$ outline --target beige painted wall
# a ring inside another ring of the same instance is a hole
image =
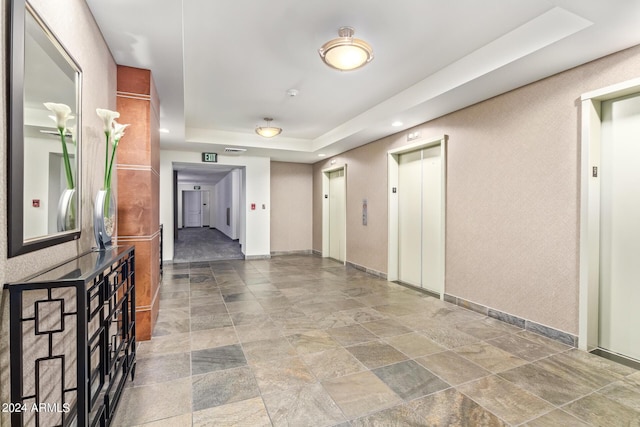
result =
[[[347,234],[346,241],[346,249],[347,261],[380,272],[386,272],[387,266],[387,197],[386,193],[387,179],[386,169],[388,144],[386,139],[363,146],[327,160],[314,164],[313,189],[313,216],[314,220],[313,233],[313,249],[322,253],[322,205],[323,201],[322,186],[322,170],[347,164],[346,173],[347,212],[346,221]],[[368,207],[368,217],[367,226],[362,225],[362,207],[363,199],[367,199]],[[335,160],[333,166],[330,160]]]
[[[309,251],[312,246],[312,197],[313,165],[281,162],[271,162],[271,218],[270,222],[271,252]]]
[[[426,139],[449,134],[448,159],[446,265],[445,292],[483,305],[577,335],[578,331],[578,271],[580,97],[583,93],[640,76],[640,45],[567,71],[345,153],[335,158],[337,164],[347,163],[347,260],[381,272],[387,272],[387,200],[386,151],[406,144],[406,133],[418,129]],[[330,166],[330,158],[314,164],[314,208],[313,249],[322,250],[321,170]],[[369,227],[360,225],[360,205],[363,197],[369,198]]]
[[[70,258],[95,246],[92,223],[93,198],[103,182],[104,146],[101,122],[94,111],[97,107],[115,109],[116,77],[116,65],[84,0],[30,0],[31,3],[83,70],[82,103],[82,141],[81,145],[82,167],[82,234],[79,240],[8,259],[6,235],[7,219],[7,196],[6,191],[7,159],[6,86],[7,79],[6,66],[8,59],[4,29],[9,22],[7,1],[2,2],[1,18],[3,30],[0,34],[2,54],[2,66],[0,70],[3,83],[0,89],[0,179],[2,183],[0,187],[0,241],[0,284],[17,280]],[[7,342],[8,308],[8,291],[2,291],[0,302],[1,323],[0,332],[0,401],[8,403],[8,346]],[[6,414],[2,414],[0,425],[7,422]]]

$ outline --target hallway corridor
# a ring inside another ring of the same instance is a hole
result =
[[[121,399],[115,426],[147,425],[156,427],[207,426],[491,426],[514,425],[541,426],[640,426],[640,372],[400,286],[330,260],[314,256],[283,256],[265,260],[176,263],[165,265],[159,316],[153,339],[139,344],[135,382],[130,382]]]
[[[238,259],[244,259],[239,242],[230,238],[218,230],[205,227],[200,228],[183,228],[178,230],[178,236],[174,244],[174,248],[175,254],[174,258],[175,262],[189,262]]]

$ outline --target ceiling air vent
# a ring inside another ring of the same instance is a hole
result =
[[[236,154],[246,152],[246,149],[242,148],[227,147],[224,149],[225,153]]]

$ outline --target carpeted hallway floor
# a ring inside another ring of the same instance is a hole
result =
[[[178,236],[174,244],[174,262],[190,262],[219,260],[244,259],[239,242],[231,239],[221,232],[215,229],[205,228],[186,228],[178,230]]]

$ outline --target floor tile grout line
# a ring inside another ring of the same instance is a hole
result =
[[[247,367],[251,373],[252,377],[255,382],[257,390],[270,422],[273,427],[274,424],[271,412],[270,412],[263,395],[263,392],[259,385],[255,372],[248,359],[244,347],[243,343],[240,339],[240,337],[236,328],[235,321],[234,323],[232,319],[232,323],[238,344],[243,352],[243,355],[247,364]],[[223,297],[223,302],[227,308],[226,302]],[[228,307],[227,310],[228,313]]]
[[[416,359],[448,351],[452,351],[455,352],[455,349],[461,347],[456,347],[450,348],[446,346],[442,351],[420,356],[412,357],[397,348],[386,341],[387,340],[393,337],[403,335],[407,335],[415,332],[420,333],[423,331],[410,328],[408,328],[412,330],[404,334],[387,336],[383,337],[370,330],[368,331],[378,338],[374,340],[376,341],[384,343],[392,347],[405,356],[409,360],[415,361]],[[559,351],[548,346],[543,342],[539,342],[530,340],[525,336],[521,336],[519,337],[534,344],[537,346],[541,346],[545,348],[551,353],[547,355],[539,358],[529,360],[525,359],[521,359],[526,363],[520,366],[525,366],[533,364],[543,360],[551,358],[560,354],[566,353],[572,350],[572,348],[568,347],[565,349]],[[517,366],[508,370],[504,370],[499,372],[490,372],[486,376],[475,379],[468,382],[449,387],[455,389],[464,385],[472,382],[477,381],[482,378],[486,378],[488,376],[494,376],[508,382],[517,387],[520,388],[517,384],[511,382],[505,378],[499,375],[512,369],[517,369]],[[482,339],[472,335],[474,338],[478,339],[478,343],[484,342],[489,345],[494,345],[490,341],[498,338],[513,335],[522,334],[524,330],[520,329],[515,331],[507,331],[502,335],[495,337],[495,336],[490,338]],[[544,414],[541,414],[535,417],[534,419],[556,410],[560,410],[565,413],[567,412],[561,409],[565,407],[573,402],[585,397],[585,396],[576,399],[572,401],[566,403],[561,406],[550,404],[557,409],[553,409]],[[244,347],[242,346],[243,342],[239,338],[237,327],[240,325],[236,325],[232,320],[232,326],[234,327],[234,331],[236,338],[244,353]],[[381,311],[379,311],[384,317],[384,319],[389,319],[397,321],[398,316],[394,315],[393,313],[389,313]],[[615,380],[602,387],[588,394],[587,396],[594,394],[616,382]],[[361,301],[360,302],[357,298],[353,298],[366,306],[362,308],[367,308],[375,310],[374,306],[372,304]],[[486,369],[481,366],[476,364],[473,360],[469,359],[459,353],[455,353],[459,356],[462,357],[471,363],[483,369]],[[458,322],[456,322],[449,325],[460,325],[466,323],[472,323],[472,320],[467,320]],[[378,367],[370,369],[365,366],[358,360],[358,363],[364,367],[365,371],[371,372],[375,369],[378,369],[382,367]],[[446,383],[449,384],[446,380],[428,369],[428,367],[422,366],[427,370]],[[319,380],[317,376],[313,371],[309,369],[314,378],[316,382],[322,385],[322,381]],[[262,307],[268,318],[273,320],[268,312],[262,304],[258,300],[258,302]],[[345,283],[345,284],[349,282],[349,278],[345,275],[339,279]],[[509,354],[513,355],[515,357],[519,357],[512,352],[505,350],[501,349],[500,347],[495,347],[498,349]],[[303,361],[301,353],[300,355],[296,350],[296,357],[300,358],[307,368],[311,368]],[[259,393],[262,398],[263,403],[266,409],[266,403],[263,397],[262,390],[258,388]],[[246,283],[243,281],[244,286],[248,288],[246,289],[253,294],[252,295],[258,299]],[[633,374],[624,374],[626,375],[619,374],[621,380]],[[390,409],[388,408],[383,409],[379,408],[371,413],[375,413]],[[537,395],[534,394],[527,389],[521,389],[526,392],[534,395],[538,398],[543,399]],[[346,349],[348,346],[343,345],[338,342],[339,346],[335,348],[341,348]],[[316,330],[327,332],[329,328],[319,328]],[[189,309],[191,306],[191,291],[190,289],[189,300]],[[290,337],[293,334],[289,334],[284,337],[291,344],[289,339],[286,337]],[[357,322],[356,325],[362,325],[369,322]],[[408,403],[409,401],[405,402],[403,399],[402,402],[398,406]],[[481,405],[478,405],[483,409],[488,411],[489,410]],[[225,309],[228,308],[223,297],[223,302],[225,305]],[[192,333],[191,323],[189,327],[190,334]],[[486,317],[482,319],[478,319],[478,321],[482,321],[488,318]],[[307,290],[310,288],[306,286],[302,288]],[[395,362],[388,365],[383,365],[388,366],[395,363],[399,363],[400,362]],[[345,295],[345,299],[351,296]],[[227,309],[227,313],[230,315],[231,314]],[[569,414],[570,416],[575,417],[573,414]],[[327,289],[334,289],[333,285],[332,287]],[[367,328],[363,326],[365,330],[369,330]],[[255,374],[251,371],[254,375],[254,381],[255,379]],[[279,290],[285,288],[277,288]],[[426,339],[430,339],[427,335]],[[345,419],[349,419],[349,418],[345,416]],[[347,310],[340,310],[343,311],[349,311]],[[351,345],[357,345],[356,343]],[[395,407],[393,405],[389,407]],[[255,269],[259,272],[261,271]],[[394,392],[396,395],[398,394]],[[491,411],[488,412],[492,413]]]
[[[303,364],[307,367],[309,371],[314,377],[316,384],[319,384],[322,389],[340,411],[345,421],[349,422],[351,419],[337,403],[330,394],[323,383],[323,381],[318,378],[311,367],[304,360],[303,355],[299,354],[296,349],[296,357],[300,359]],[[372,371],[365,366],[356,358],[354,358],[360,365],[364,370],[359,372],[364,372],[368,371],[370,372]],[[296,335],[297,334],[292,334],[288,336]],[[292,343],[287,339],[290,344]],[[396,394],[392,389],[391,391]],[[326,331],[323,328],[322,331]]]
[[[455,385],[450,385],[450,387],[455,389],[456,391],[460,391],[456,388],[463,386],[463,385],[472,383],[491,376],[495,376],[500,378],[503,380],[508,382],[522,390],[548,403],[553,406],[553,409],[547,412],[552,412],[552,411],[560,408],[558,406],[547,401],[541,397],[529,391],[522,388],[518,385],[506,379],[499,375],[501,373],[507,371],[497,372],[492,372],[483,367],[476,364],[473,360],[467,359],[471,363],[483,369],[490,374],[468,381],[468,382]],[[545,358],[550,357],[561,352],[558,352],[533,361],[529,361],[525,359],[523,359],[526,363],[517,367],[512,368],[508,370],[517,369],[521,367],[521,366],[525,366],[533,363],[538,360]],[[449,384],[446,380],[427,368],[428,367],[423,367],[434,375],[439,378],[446,383]],[[455,352],[454,350],[455,348],[464,347],[463,345],[458,347],[450,348],[446,348],[446,350],[442,352],[434,353],[432,354],[437,354],[449,351]],[[474,400],[474,402],[484,409],[492,413],[490,410]],[[517,334],[523,331],[514,331],[506,334],[502,336],[513,334]],[[487,341],[489,340],[480,340],[477,342],[484,342],[488,344],[493,345]],[[535,416],[532,420],[533,420],[545,414]],[[466,359],[467,358],[457,353],[460,356]],[[411,358],[412,361],[416,359]],[[471,400],[471,396],[466,396],[469,397]],[[531,420],[527,420],[526,422],[531,421]],[[428,357],[427,355],[422,357]],[[400,361],[395,363],[401,363]],[[511,354],[511,352],[506,352]],[[390,366],[389,364],[385,366]],[[498,418],[502,420],[499,416]],[[506,351],[501,349],[499,350]]]
[[[554,412],[558,411],[562,412],[578,421],[582,422],[587,425],[596,427],[595,426],[587,421],[583,420],[576,416],[562,409],[561,407],[558,407],[551,410],[536,417],[519,424],[516,426],[522,426],[530,422],[548,415]]]
[[[191,311],[192,306],[191,303],[191,266],[189,263],[189,327],[189,332],[190,336],[189,343],[189,352],[190,380],[191,408],[191,419],[192,427],[194,422],[193,417],[195,406],[194,396],[193,389],[193,353],[192,346],[193,348],[192,337],[192,325],[191,318],[192,320]]]
[[[562,409],[573,403],[577,402],[579,400],[592,395],[597,394],[603,397],[612,402],[620,404],[636,412],[640,412],[640,411],[625,404],[609,398],[606,394],[599,392],[607,388],[619,381],[620,380],[616,380],[609,383],[599,388],[595,389],[591,392],[586,394],[585,395],[567,402],[559,407],[559,409]],[[575,414],[574,417],[578,418]]]
[[[501,421],[505,423],[508,426],[514,426],[514,424],[507,422],[507,420],[497,414],[484,406],[479,402],[471,396],[464,392],[460,390],[456,389],[456,391],[457,391],[472,401],[479,406],[479,407],[492,414]],[[538,417],[534,418],[535,419]]]

